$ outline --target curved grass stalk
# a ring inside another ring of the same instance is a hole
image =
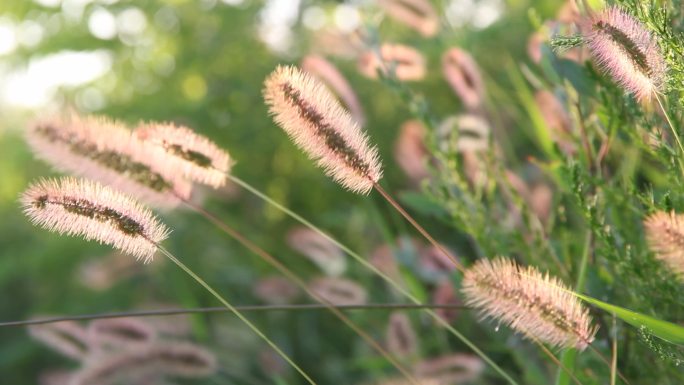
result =
[[[298,365],[271,340],[255,325],[219,294],[208,284],[198,276],[188,267],[162,246],[157,244],[158,249],[169,259],[207,290],[228,309],[234,314],[271,347],[290,365],[300,374],[304,377],[309,384],[314,385],[318,385],[310,378],[308,374],[301,369]]]
[[[361,337],[375,350],[392,364],[408,381],[414,385],[420,385],[418,379],[379,344],[331,303],[319,295],[312,291],[304,281],[278,260],[263,249],[249,240],[240,233],[225,223],[209,212],[199,206],[195,205],[185,199],[183,202],[189,207],[207,219],[225,233],[236,240],[252,252],[256,254],[276,269],[316,301],[322,304],[338,318]]]
[[[398,283],[370,263],[358,254],[307,220],[281,204],[275,201],[260,191],[241,179],[231,174],[226,174],[230,180],[244,188],[267,203],[271,205],[328,240],[341,249],[359,263],[379,276],[401,294],[417,305],[421,305],[420,300],[405,289]],[[488,364],[507,381],[513,385],[518,383],[497,364],[471,341],[452,326],[432,309],[424,309],[424,311],[439,324],[447,329],[451,334],[455,336]]]

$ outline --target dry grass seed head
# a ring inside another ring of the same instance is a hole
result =
[[[409,318],[406,313],[395,311],[390,314],[389,322],[386,333],[386,342],[388,351],[394,355],[401,357],[411,357],[418,353],[418,340]]]
[[[430,176],[430,172],[426,163],[430,160],[430,154],[424,142],[426,134],[426,130],[423,124],[416,120],[409,120],[401,125],[399,135],[395,143],[394,150],[394,156],[397,163],[413,183],[417,185],[423,180]]]
[[[86,331],[81,325],[73,321],[62,321],[62,322],[34,325],[29,326],[28,329],[30,336],[48,346],[63,355],[79,361],[84,359],[88,353],[91,344]]]
[[[454,384],[469,383],[477,379],[483,371],[485,366],[483,361],[479,357],[468,354],[457,353],[429,359],[423,361],[417,364],[415,370],[416,375],[422,378],[427,378],[435,380],[439,384]]]
[[[289,280],[285,278],[277,276],[272,276],[260,279],[255,284],[253,288],[253,294],[259,299],[268,304],[277,305],[292,303],[300,293],[299,288]]]
[[[379,49],[379,54],[374,51],[367,51],[359,57],[358,66],[360,73],[369,78],[374,79],[378,79],[378,71],[387,76],[392,72],[397,79],[403,81],[415,81],[422,80],[426,75],[426,60],[420,52],[413,48],[405,45],[397,44],[382,44]]]
[[[309,288],[313,293],[334,305],[361,305],[367,303],[367,292],[362,286],[355,282],[344,278],[324,277],[313,280],[310,284]]]
[[[378,5],[384,9],[390,16],[412,28],[420,33],[425,37],[431,37],[437,34],[439,27],[439,18],[434,8],[428,0],[379,0]]]
[[[137,138],[125,127],[118,122],[100,117],[84,117],[72,112],[66,115],[42,119],[35,122],[28,129],[26,139],[37,157],[47,162],[60,171],[95,180],[110,185],[151,205],[168,208],[179,204],[179,197],[186,200],[190,196],[192,185],[176,170],[169,170],[163,167],[163,163],[150,156],[151,148]]]
[[[332,91],[336,94],[361,127],[365,125],[365,114],[357,96],[350,84],[342,74],[331,62],[320,56],[311,54],[303,58],[301,66],[303,70],[325,83],[329,88]]]
[[[467,271],[464,278],[462,291],[466,299],[467,304],[477,309],[484,318],[491,318],[507,325],[526,336],[560,347],[583,350],[593,341],[596,330],[592,325],[588,310],[569,291],[564,284],[556,278],[541,273],[533,267],[522,268],[510,259],[499,257],[493,260],[481,259]]]
[[[582,29],[589,48],[600,67],[611,75],[616,82],[633,94],[638,100],[648,100],[657,92],[661,91],[665,82],[667,68],[663,55],[656,40],[641,22],[618,7],[612,6],[588,18],[583,22]]]
[[[306,256],[313,262],[328,276],[340,276],[347,270],[347,261],[345,256],[341,249],[328,239],[316,232],[305,227],[297,227],[288,232],[287,239],[287,243],[294,249]]]
[[[91,181],[65,177],[67,178],[42,180],[32,185],[23,193],[21,200],[24,212],[34,224],[57,233],[75,236],[81,236],[87,240],[94,240],[111,246],[135,257],[149,262],[158,248],[158,244],[166,238],[169,232],[167,228],[157,220],[151,211],[129,197],[110,188]]]
[[[207,350],[193,344],[178,342],[159,342],[103,356],[91,362],[76,373],[69,385],[109,385],[121,383],[133,383],[150,376],[159,374],[184,378],[202,378],[213,374],[217,369],[217,364],[215,356]]]
[[[132,346],[148,344],[156,339],[156,332],[147,322],[137,318],[114,318],[110,319],[101,319],[92,321],[88,326],[89,339],[100,349],[105,349],[131,348]]]
[[[445,77],[448,83],[467,109],[474,110],[480,108],[484,100],[485,89],[478,65],[469,53],[458,48],[452,48],[445,52],[442,58],[442,69]]]
[[[644,227],[647,241],[655,256],[671,269],[681,276],[684,276],[684,215],[671,212],[657,211],[644,220]]]
[[[366,194],[382,176],[381,166],[377,148],[368,144],[368,139],[351,116],[339,103],[326,87],[314,80],[311,76],[292,66],[280,66],[265,80],[264,98],[276,123],[283,128],[292,140],[335,180],[351,191]]]
[[[135,131],[136,136],[141,140],[152,145],[158,149],[155,162],[165,169],[166,173],[174,173],[179,172],[185,177],[193,181],[217,188],[223,186],[226,181],[226,175],[230,170],[232,162],[228,153],[217,146],[214,142],[186,127],[168,123],[149,122],[141,124]]]

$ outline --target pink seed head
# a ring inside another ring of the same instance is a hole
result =
[[[507,325],[529,338],[537,339],[555,346],[584,350],[593,340],[597,329],[591,325],[591,318],[588,311],[560,280],[541,273],[533,267],[524,268],[509,259],[499,257],[493,260],[481,259],[465,273],[462,291],[466,299],[466,304],[478,310],[484,318],[491,318]]]
[[[84,117],[71,112],[63,116],[43,119],[34,122],[27,132],[26,139],[37,157],[47,162],[60,171],[95,180],[110,185],[151,205],[166,208],[173,207],[179,203],[179,198],[186,199],[190,197],[192,185],[176,170],[167,170],[159,160],[149,156],[154,150],[138,139],[124,126],[118,122],[99,117]]]
[[[329,277],[324,277],[313,280],[309,287],[311,291],[324,300],[334,305],[360,305],[367,303],[367,292],[362,286],[355,282],[348,279]]]
[[[303,70],[315,77],[325,84],[339,97],[342,102],[359,124],[362,127],[365,123],[365,115],[357,96],[350,84],[338,69],[330,62],[321,56],[315,55],[307,55],[302,61],[301,66]]]
[[[103,244],[107,244],[126,253],[149,262],[156,251],[159,243],[165,239],[169,233],[168,229],[155,218],[151,211],[129,197],[110,188],[91,181],[67,178],[42,180],[32,185],[23,193],[21,200],[25,214],[29,217],[32,223],[51,231],[74,236],[81,236],[88,240],[95,240]]]
[[[388,351],[394,355],[402,357],[410,357],[415,355],[418,350],[418,340],[409,318],[406,313],[396,311],[390,314],[389,322],[386,333],[386,342]]]
[[[466,108],[470,110],[475,110],[481,107],[485,94],[484,84],[477,64],[470,54],[465,51],[458,48],[452,48],[445,52],[442,58],[442,67],[445,78],[453,90],[463,103]]]
[[[644,25],[635,18],[617,7],[609,7],[602,12],[591,17],[584,21],[582,29],[589,48],[601,68],[612,76],[615,81],[630,92],[639,100],[648,100],[656,92],[662,89],[666,76],[666,64],[657,42]]]
[[[378,3],[390,16],[417,31],[422,35],[426,37],[434,36],[439,31],[439,18],[434,8],[428,0],[379,0]]]
[[[280,66],[265,80],[264,98],[276,123],[284,129],[290,138],[336,181],[351,191],[366,194],[383,175],[377,149],[368,143],[368,138],[352,117],[339,103],[326,87],[314,80],[311,76],[292,66]]]
[[[156,148],[154,163],[159,165],[168,174],[180,172],[187,179],[217,188],[223,186],[226,180],[226,175],[230,170],[232,164],[229,154],[207,138],[186,127],[180,126],[170,123],[149,122],[141,124],[135,131],[136,137]]]
[[[397,44],[383,44],[379,49],[379,54],[374,51],[369,51],[360,56],[358,62],[359,71],[365,76],[375,80],[378,76],[378,72],[385,74],[393,73],[396,78],[403,81],[415,81],[423,79],[426,75],[426,61],[422,54],[414,48],[405,45]]]
[[[644,227],[648,243],[656,258],[662,261],[667,267],[684,278],[684,215],[671,212],[657,211],[644,220]]]

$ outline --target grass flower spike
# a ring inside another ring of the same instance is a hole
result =
[[[658,44],[646,27],[635,18],[616,7],[610,7],[585,21],[583,29],[589,48],[600,66],[607,72],[623,87],[633,94],[640,100],[648,100],[651,96],[662,88],[666,75],[666,65]]]
[[[311,54],[303,58],[301,65],[302,69],[326,84],[339,98],[352,115],[362,127],[365,123],[366,119],[363,109],[357,96],[353,89],[347,80],[337,68],[329,61],[323,57]]]
[[[680,275],[684,275],[684,215],[659,211],[648,217],[644,222],[644,226],[648,242],[651,249],[657,258],[662,261],[671,269]]]
[[[327,88],[294,66],[284,67],[280,66],[265,80],[264,98],[275,121],[282,127],[298,146],[302,149],[324,169],[328,175],[351,191],[366,194],[382,176],[381,166],[376,148],[370,145],[366,136],[352,117],[339,103]]]
[[[192,185],[175,169],[163,168],[164,163],[160,161],[151,162],[151,148],[135,137],[127,128],[116,122],[97,117],[82,117],[74,113],[62,116],[39,120],[29,128],[26,138],[37,157],[47,162],[60,171],[69,173],[103,182],[154,206],[171,207],[179,203],[179,199],[189,199]]]
[[[169,232],[167,228],[158,221],[149,210],[123,194],[94,182],[69,178],[44,180],[30,186],[21,199],[25,213],[33,223],[49,230],[68,235],[82,236],[88,240],[95,240],[101,243],[110,245],[147,262],[151,260],[158,247],[158,243],[164,240]]]
[[[226,180],[226,173],[230,172],[231,160],[228,153],[220,148],[207,138],[194,132],[188,128],[168,123],[160,123],[150,122],[139,126],[135,131],[136,136],[141,140],[154,146],[162,151],[158,164],[170,173],[179,171],[184,177],[196,182],[209,185],[216,188],[224,185]]]
[[[382,44],[377,51],[373,50],[368,51],[361,55],[358,60],[358,68],[361,74],[372,79],[378,79],[378,71],[387,76],[391,74],[401,81],[416,81],[424,79],[427,73],[426,64],[426,59],[419,51],[412,47],[400,44]]]
[[[593,341],[596,330],[591,324],[591,319],[586,308],[574,297],[558,279],[541,273],[533,267],[523,268],[507,258],[500,257],[492,261],[484,259],[479,261],[467,271],[464,278],[462,291],[466,298],[466,303],[478,309],[485,318],[492,318],[507,325],[530,338],[536,339],[559,347],[583,350]]]

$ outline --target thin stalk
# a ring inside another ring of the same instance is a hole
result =
[[[151,317],[190,314],[200,314],[229,312],[230,310],[224,307],[201,307],[199,308],[175,308],[155,310],[126,311],[53,317],[14,321],[0,322],[0,327],[17,327],[56,323],[68,321],[87,321],[99,319]],[[367,310],[412,310],[435,309],[450,309],[471,310],[469,306],[453,304],[423,304],[419,305],[403,303],[371,303],[359,305],[333,305],[337,309],[346,311]],[[327,309],[327,305],[306,303],[308,304],[265,305],[235,305],[234,308],[242,312],[302,311],[306,311]]]
[[[612,318],[613,322],[613,328],[612,355],[611,364],[610,385],[615,385],[616,381],[617,363],[617,357],[618,353],[617,348],[616,317],[614,313]]]
[[[663,114],[664,115],[673,135],[679,147],[680,151],[680,157],[678,157],[681,172],[684,176],[684,167],[682,164],[682,157],[684,157],[684,147],[670,118],[658,94],[654,93],[659,106]]]
[[[257,189],[233,175],[227,173],[227,177],[231,180],[271,205],[285,213],[303,225],[314,231],[337,246],[359,263],[379,276],[393,288],[403,295],[416,305],[421,306],[420,300],[386,274],[370,263],[364,258],[304,218],[262,193]],[[445,328],[467,346],[512,385],[517,385],[516,381],[488,356],[466,337],[459,332],[444,319],[431,309],[424,309],[424,311],[439,324]]]
[[[208,284],[183,263],[161,245],[157,245],[160,251],[173,262],[208,291],[228,309],[234,314],[252,330],[256,334],[261,338],[298,372],[306,379],[309,384],[313,385],[317,385],[298,365],[271,340],[255,325],[219,294]]]
[[[582,291],[586,280],[586,274],[589,257],[591,252],[592,234],[590,230],[588,230],[585,239],[584,246],[580,262],[575,289],[577,292]],[[569,384],[570,379],[568,378],[567,373],[572,374],[574,371],[576,360],[577,350],[573,348],[569,348],[562,353],[561,358],[562,365],[568,369],[567,371],[559,370],[557,374],[556,385],[565,385]]]
[[[421,225],[416,222],[414,218],[399,205],[377,182],[373,182],[374,187],[387,202],[392,206],[425,238],[444,255],[449,258],[454,265],[460,272],[465,273],[465,269],[463,265],[430,235]]]
[[[211,222],[224,232],[236,240],[248,249],[259,256],[276,269],[315,300],[322,304],[338,318],[360,336],[374,349],[382,356],[386,359],[410,381],[413,385],[420,385],[419,381],[410,372],[379,344],[331,303],[311,290],[305,282],[288,268],[274,257],[263,249],[249,240],[240,233],[212,214],[202,208],[187,201],[183,201],[191,208]]]

